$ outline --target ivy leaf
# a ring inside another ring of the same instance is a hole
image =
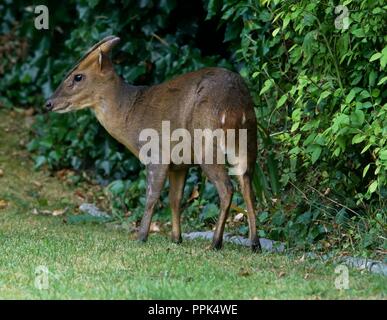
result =
[[[241,27],[239,24],[233,23],[235,24],[227,24],[227,25],[223,42],[224,41],[225,42],[231,41],[235,39],[240,35],[241,31]]]
[[[381,59],[379,58],[383,55],[379,52],[378,52],[374,54],[373,54],[369,60],[371,62],[376,61],[374,60]]]
[[[305,58],[309,59],[312,55],[312,51],[313,43],[315,43],[316,33],[316,31],[311,31],[305,35],[302,47],[304,52]]]
[[[361,126],[363,124],[365,120],[365,116],[363,111],[361,110],[355,110],[351,115],[351,120],[353,124],[357,126]]]
[[[34,168],[37,169],[42,166],[42,165],[46,163],[46,159],[47,160],[45,156],[38,156],[38,158],[37,156],[35,160],[35,164]]]
[[[114,180],[108,187],[109,191],[114,195],[117,195],[124,192],[125,190],[125,185],[123,181],[121,180]]]
[[[293,124],[291,128],[291,132],[293,132],[297,130],[300,124],[300,122],[297,122],[293,123]]]
[[[269,215],[267,211],[262,212],[259,216],[258,214],[258,218],[259,222],[263,223],[264,222],[268,219]]]
[[[277,35],[281,28],[277,27],[279,28],[277,28],[272,32],[272,36],[275,37]]]
[[[286,28],[288,25],[290,21],[290,14],[287,14],[283,21],[283,30],[286,29]]]
[[[268,91],[274,84],[274,81],[271,79],[269,79],[264,82],[264,85],[259,94],[261,95]]]
[[[218,215],[219,210],[217,206],[213,203],[208,203],[203,209],[200,215],[200,218],[203,220],[215,219]]]
[[[354,36],[358,38],[365,37],[365,33],[363,29],[361,28],[357,28],[359,29],[356,29],[351,32]]]
[[[319,158],[321,154],[322,150],[321,146],[320,146],[316,144],[314,145],[312,145],[311,148],[312,152],[311,157],[312,164],[314,164]]]
[[[350,92],[347,96],[345,100],[346,103],[348,104],[353,100],[357,93],[361,91],[362,89],[358,87],[354,87],[356,88],[352,88]]]
[[[386,66],[387,62],[387,45],[382,51],[382,55],[380,59],[380,63],[383,70]]]
[[[376,190],[378,186],[378,181],[376,180],[374,180],[371,184],[368,189],[370,193],[374,193]]]
[[[319,104],[321,101],[322,100],[326,98],[330,95],[331,95],[331,92],[329,91],[323,91],[320,96],[320,98],[319,98],[317,103]]]
[[[220,1],[218,0],[209,0],[207,7],[207,13],[206,20],[210,20],[212,17],[216,15],[220,8]]]
[[[277,226],[281,226],[285,221],[285,216],[283,212],[282,211],[278,211],[273,215],[272,219],[272,223]]]
[[[88,3],[91,8],[94,8],[99,2],[99,0],[88,0]]]
[[[342,208],[337,214],[335,218],[335,219],[338,224],[343,224],[347,222],[349,218],[345,208]]]
[[[387,149],[382,150],[379,154],[379,158],[383,161],[387,161]]]
[[[278,100],[277,104],[277,108],[279,108],[286,102],[287,98],[287,94],[283,94],[285,95],[282,95],[280,99]]]
[[[369,144],[365,146],[361,152],[361,154],[365,153],[372,145],[373,144]]]
[[[361,134],[358,134],[354,136],[352,140],[352,144],[357,144],[363,142],[366,138],[366,136]]]
[[[381,78],[377,84],[378,86],[384,84],[387,80],[387,76],[383,77],[382,80]]]
[[[377,76],[377,72],[376,72],[373,70],[372,70],[369,75],[369,86],[372,87],[376,84],[375,83]]]

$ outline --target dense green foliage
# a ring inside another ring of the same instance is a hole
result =
[[[0,102],[5,106],[20,105],[35,106],[39,112],[42,102],[60,82],[64,74],[88,47],[105,36],[113,34],[121,36],[122,42],[114,54],[117,70],[128,82],[136,84],[153,84],[185,72],[212,65],[222,66],[239,71],[251,88],[260,125],[260,150],[254,185],[261,203],[259,221],[260,235],[285,240],[294,245],[324,248],[339,243],[346,245],[357,243],[363,248],[385,248],[387,177],[387,110],[385,85],[387,81],[386,8],[384,1],[348,0],[342,3],[349,9],[347,18],[340,20],[341,12],[335,13],[336,1],[220,0],[185,1],[179,0],[111,0],[107,1],[87,0],[50,3],[50,30],[41,32],[33,28],[33,7],[25,8],[23,1],[6,1],[0,7],[2,20],[0,31],[8,37],[11,48],[19,48],[19,56],[9,55],[1,65]],[[114,213],[132,211],[131,219],[139,219],[144,203],[145,176],[138,161],[107,135],[89,112],[63,115],[42,114],[37,117],[34,137],[28,146],[35,155],[36,167],[47,165],[51,168],[94,169],[100,183],[112,182],[108,189],[113,196],[111,203]],[[216,192],[194,169],[186,189],[186,215],[188,222],[205,224],[217,217]],[[167,219],[167,200],[164,194],[159,219]],[[24,41],[29,45],[26,58],[20,63],[23,55]],[[241,198],[236,194],[233,204],[238,208]],[[243,233],[246,229],[243,222],[238,230]],[[191,197],[198,187],[200,196]]]

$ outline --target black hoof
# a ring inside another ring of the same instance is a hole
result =
[[[138,234],[138,242],[143,243],[147,242],[148,235],[146,234]]]
[[[213,241],[212,244],[212,249],[214,250],[218,250],[222,249],[222,241]]]
[[[252,241],[251,246],[251,248],[252,252],[257,253],[261,252],[262,250],[260,244],[259,239]]]
[[[172,238],[171,238],[173,243],[177,244],[181,244],[182,242],[182,238],[181,236],[177,237],[172,236]]]

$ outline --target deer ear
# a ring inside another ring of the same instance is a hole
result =
[[[101,41],[103,42],[102,43],[99,47],[103,52],[103,53],[108,54],[120,40],[120,38],[115,36],[110,36]]]
[[[102,47],[99,47],[98,60],[99,67],[100,71],[102,71],[103,55],[101,48]]]
[[[81,65],[86,66],[90,63],[95,63],[96,60],[101,71],[110,64],[111,65],[111,61],[109,57],[110,52],[113,48],[121,39],[115,36],[114,36],[110,36],[105,38],[96,44],[88,50],[78,64],[78,65],[83,64]]]
[[[98,51],[98,61],[99,71],[102,72],[103,72],[111,68],[112,67],[112,63],[108,55],[103,52],[101,48],[99,48]]]

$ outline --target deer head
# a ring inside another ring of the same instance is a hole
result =
[[[78,110],[88,107],[92,107],[98,104],[101,97],[102,98],[111,85],[108,84],[113,84],[118,76],[115,73],[109,54],[114,46],[118,43],[120,39],[114,36],[110,36],[105,38],[92,47],[74,67],[69,71],[64,80],[51,97],[47,101],[45,105],[47,109],[60,113]]]

